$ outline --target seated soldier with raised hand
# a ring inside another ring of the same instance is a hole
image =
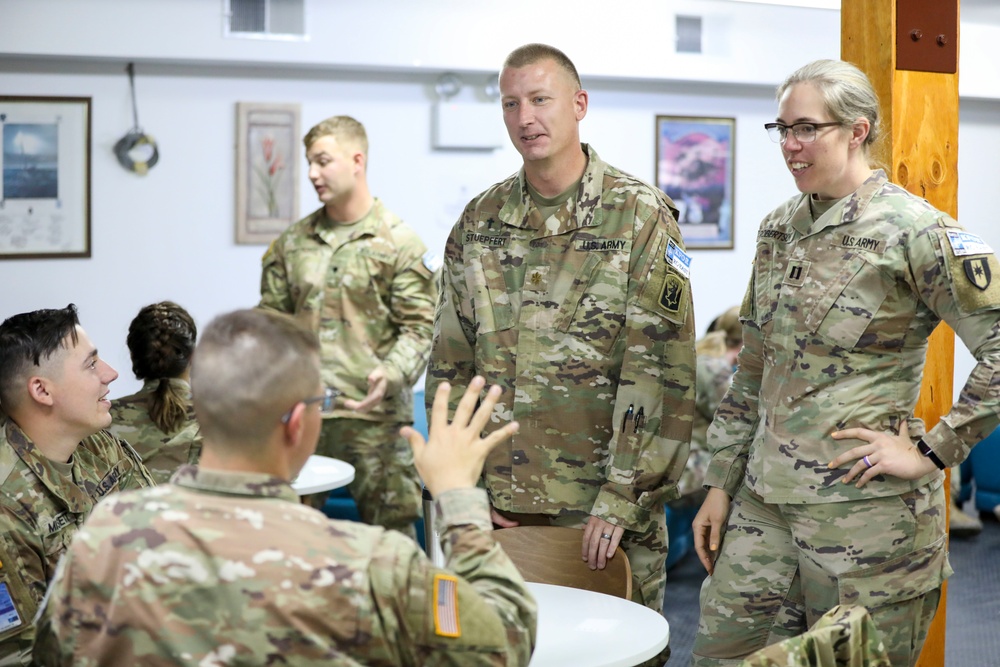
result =
[[[40,618],[34,659],[38,665],[242,664],[407,665],[527,665],[534,643],[537,608],[517,570],[493,539],[485,490],[474,488],[488,451],[518,430],[514,422],[483,439],[479,438],[501,392],[493,386],[475,409],[485,383],[479,376],[470,384],[451,424],[447,423],[448,384],[437,389],[428,443],[410,427],[402,429],[414,450],[416,466],[437,501],[447,570],[434,567],[413,540],[376,526],[331,520],[300,501],[289,484],[315,449],[329,395],[321,384],[318,338],[285,314],[249,309],[222,316],[210,323],[197,347],[192,368],[192,398],[205,441],[198,466],[182,466],[165,486],[118,496],[99,506],[69,549],[56,574]]]
[[[2,666],[31,664],[31,652],[35,634],[33,619],[61,555],[97,501],[115,491],[152,486],[152,481],[135,451],[105,430],[110,424],[109,384],[117,378],[117,372],[105,363],[79,323],[76,308],[72,304],[63,309],[47,309],[12,316],[0,324],[0,612],[0,662]]]

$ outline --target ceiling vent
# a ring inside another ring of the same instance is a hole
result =
[[[698,54],[702,53],[702,18],[697,16],[687,16],[677,15],[675,24],[676,32],[676,44],[675,49],[677,53],[687,53]]]
[[[288,40],[304,40],[308,38],[305,29],[305,0],[224,0],[224,33],[225,37],[242,38]]]

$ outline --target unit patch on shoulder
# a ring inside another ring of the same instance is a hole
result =
[[[986,310],[1000,309],[1000,280],[993,280],[994,276],[1000,275],[1000,262],[995,254],[991,252],[970,257],[963,257],[957,249],[954,254],[949,254],[943,247],[945,263],[947,267],[953,293],[961,313],[970,314]],[[951,233],[949,229],[948,235],[951,242]],[[952,241],[952,249],[956,247]],[[965,243],[961,238],[958,242]]]
[[[963,266],[965,275],[974,286],[980,290],[985,290],[991,285],[991,271],[987,257],[979,257],[963,260]]]
[[[439,636],[450,637],[461,637],[461,632],[459,620],[458,599],[458,579],[454,576],[443,574],[435,574],[433,584],[433,598],[435,634]]]
[[[431,251],[427,251],[422,258],[422,262],[426,269],[433,273],[438,271],[443,266],[443,260],[441,256]]]
[[[665,278],[663,288],[659,298],[659,303],[662,308],[672,314],[678,314],[682,305],[684,282],[678,275],[672,273],[668,273]]]
[[[690,279],[690,273],[691,257],[680,248],[673,239],[669,239],[666,251],[665,250],[664,258],[667,262],[686,278]]]
[[[972,255],[993,254],[992,248],[978,235],[963,231],[951,229],[947,229],[946,233],[953,252],[955,256],[965,256]]]
[[[22,622],[5,583],[0,583],[0,633],[13,628],[20,626]]]

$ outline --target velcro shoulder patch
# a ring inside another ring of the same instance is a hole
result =
[[[952,252],[945,251],[945,261],[954,294],[962,313],[969,314],[980,311],[1000,308],[1000,262],[990,248],[978,236],[970,234],[971,239],[965,238],[966,232],[957,232],[963,237],[952,237],[955,230],[949,229],[946,233]],[[967,252],[972,249],[982,249],[986,251],[974,254]]]
[[[439,636],[456,638],[461,636],[461,631],[459,619],[458,598],[458,580],[455,576],[439,573],[434,575],[433,586],[433,611],[435,634]]]
[[[953,229],[947,229],[946,234],[953,254],[958,257],[973,255],[978,255],[993,254],[993,249],[978,235],[965,231]]]
[[[685,278],[690,279],[691,256],[686,253],[673,239],[669,239],[664,259]]]

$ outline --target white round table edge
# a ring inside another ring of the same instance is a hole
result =
[[[579,667],[632,667],[656,656],[669,642],[669,624],[664,616],[651,609],[625,599],[585,590],[538,583],[527,583],[528,588],[539,604],[539,619],[536,646],[528,667],[564,667],[569,664]],[[586,631],[572,632],[568,625],[574,622],[585,627]],[[601,653],[607,646],[625,650],[617,654]],[[548,614],[556,605],[559,609],[555,618]],[[546,632],[558,635],[551,642]],[[572,651],[572,655],[561,652],[568,649]]]
[[[300,496],[327,491],[345,486],[355,478],[355,468],[347,462],[333,458],[314,454],[310,456],[297,477],[292,481],[291,486]]]

